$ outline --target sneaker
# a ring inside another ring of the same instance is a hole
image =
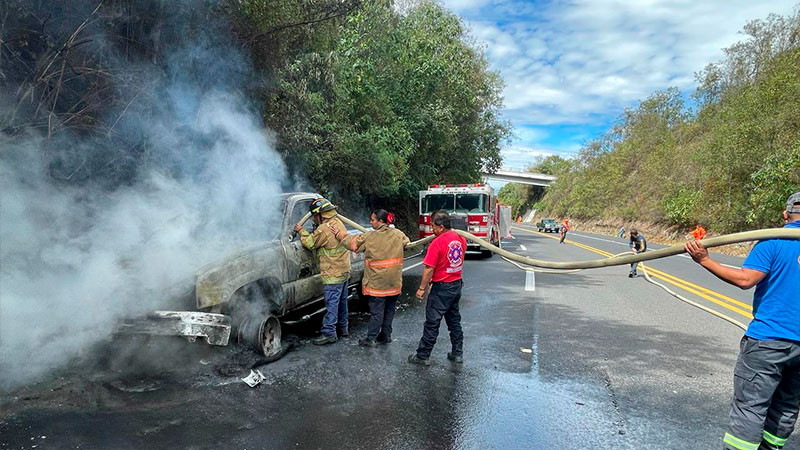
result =
[[[447,359],[451,361],[456,363],[463,364],[464,361],[463,356],[459,355],[454,355],[453,353],[449,352],[447,354]]]
[[[312,343],[315,345],[324,345],[334,343],[337,341],[337,337],[335,335],[327,336],[324,335],[320,337],[313,340]]]
[[[377,346],[377,344],[374,340],[366,338],[360,338],[358,342],[359,345],[365,347],[373,348]]]
[[[430,366],[430,361],[427,359],[421,359],[417,357],[416,353],[409,355],[408,360],[409,363],[426,366]]]
[[[376,337],[376,342],[380,344],[387,344],[392,342],[392,338],[387,336],[383,333],[381,333]]]
[[[629,273],[628,278],[632,278],[636,275],[634,273]]]

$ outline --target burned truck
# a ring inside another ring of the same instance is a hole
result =
[[[183,336],[193,342],[199,338],[211,345],[226,345],[232,339],[241,344],[251,345],[258,351],[267,356],[277,353],[281,347],[281,323],[303,321],[323,311],[323,289],[317,259],[312,251],[304,248],[292,228],[309,210],[310,203],[320,195],[312,193],[291,193],[283,195],[280,207],[282,218],[280,231],[277,237],[234,254],[200,269],[196,274],[190,290],[179,296],[177,303],[192,311],[155,311],[143,319],[129,320],[121,325],[119,332],[124,333]],[[363,254],[351,253],[352,268],[349,285],[351,293],[359,294],[364,265]],[[303,226],[311,232],[314,224],[310,219]]]

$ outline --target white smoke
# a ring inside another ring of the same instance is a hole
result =
[[[54,184],[40,150],[45,139],[38,136],[8,138],[0,134],[0,333],[0,389],[8,389],[36,379],[84,352],[89,345],[110,335],[118,319],[160,308],[165,300],[162,295],[177,284],[190,281],[195,270],[240,246],[272,238],[279,223],[279,195],[287,182],[283,163],[270,144],[270,138],[246,100],[232,91],[200,92],[189,86],[175,85],[163,99],[162,113],[155,116],[133,115],[127,126],[138,129],[158,157],[170,164],[154,164],[130,185],[110,191],[88,185]]]

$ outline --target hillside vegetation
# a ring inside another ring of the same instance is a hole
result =
[[[779,215],[789,194],[800,189],[800,12],[790,17],[773,16],[751,22],[743,29],[747,39],[726,49],[726,58],[721,62],[709,65],[696,75],[699,85],[688,108],[677,87],[655,92],[636,107],[625,111],[614,126],[604,135],[586,144],[574,160],[553,156],[536,162],[530,170],[557,175],[559,180],[547,189],[543,198],[525,187],[505,186],[502,197],[520,208],[533,206],[550,214],[587,220],[642,221],[682,229],[701,223],[720,233],[781,225]]]

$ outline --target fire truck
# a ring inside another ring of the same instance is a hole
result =
[[[499,246],[501,235],[499,229],[499,205],[496,200],[493,188],[489,185],[482,182],[472,184],[439,184],[429,185],[427,190],[419,191],[419,237],[423,238],[433,234],[431,216],[435,211],[442,210],[450,212],[452,228],[464,230]],[[486,257],[491,257],[494,253],[482,249],[478,244],[468,241],[468,252],[480,252]]]

